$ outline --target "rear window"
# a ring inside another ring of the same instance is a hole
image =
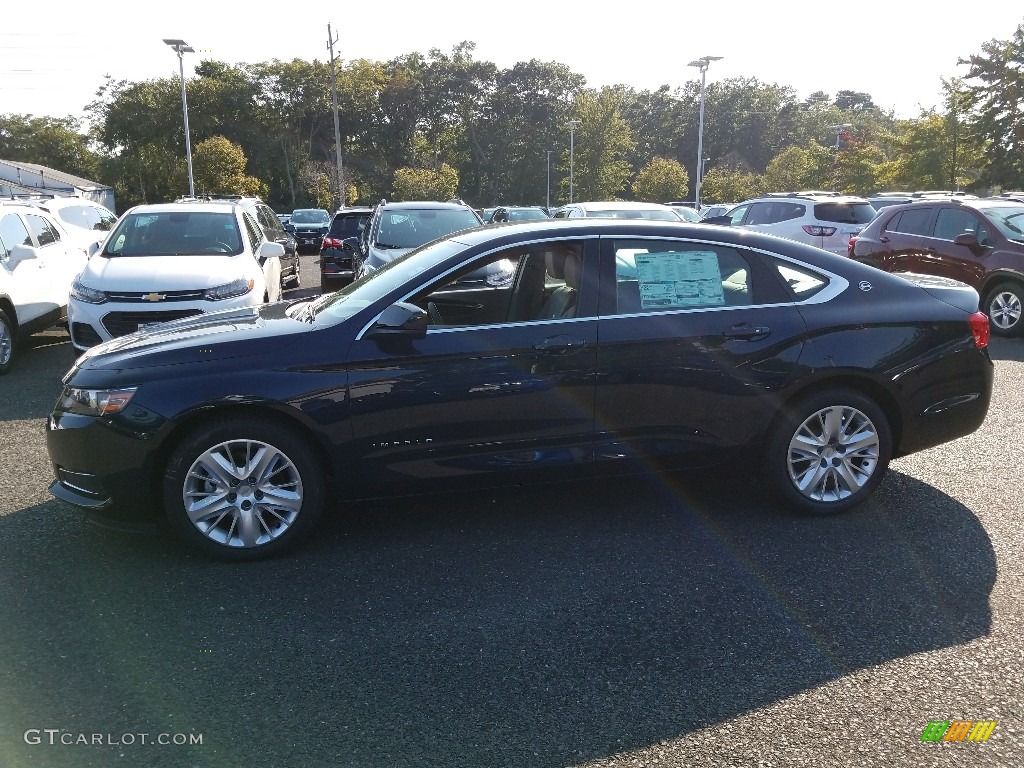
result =
[[[368,212],[362,215],[339,215],[334,217],[329,232],[329,236],[339,239],[343,239],[351,237],[358,237],[368,222],[371,214]]]
[[[814,210],[815,218],[820,221],[853,224],[867,224],[876,216],[876,209],[869,203],[830,203],[815,203]]]

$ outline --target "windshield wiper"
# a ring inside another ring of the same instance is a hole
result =
[[[397,245],[377,242],[375,246],[381,249],[396,249],[402,247]]]

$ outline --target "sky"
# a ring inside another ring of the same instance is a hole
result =
[[[339,37],[335,52],[343,62],[361,58],[379,61],[436,48],[447,54],[463,40],[476,43],[475,58],[506,68],[533,59],[563,63],[586,78],[588,87],[624,84],[639,90],[681,86],[700,74],[686,64],[701,56],[722,56],[707,71],[707,84],[728,78],[753,77],[763,83],[792,87],[799,99],[821,90],[833,96],[840,90],[867,92],[878,106],[900,118],[917,117],[922,109],[942,108],[942,79],[967,74],[957,60],[981,52],[983,42],[1010,39],[1024,19],[1024,7],[1016,0],[974,0],[968,13],[945,4],[908,0],[886,4],[794,3],[736,0],[720,4],[653,0],[618,4],[535,2],[531,0],[494,4],[456,0],[389,0],[385,3],[345,3],[310,0],[279,5],[185,0],[170,3],[51,1],[40,4],[6,0],[0,28],[0,113],[79,118],[106,76],[136,81],[179,75],[177,55],[162,42],[163,38],[182,38],[197,51],[185,56],[185,78],[203,58],[241,64],[294,58],[327,61],[328,23]]]

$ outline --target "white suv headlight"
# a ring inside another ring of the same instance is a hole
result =
[[[230,283],[205,290],[203,293],[205,299],[211,301],[219,301],[244,295],[252,291],[255,284],[254,280],[250,278],[239,278]]]
[[[76,277],[71,287],[70,294],[75,299],[85,303],[94,304],[101,304],[107,302],[107,295],[102,291],[87,287],[81,283],[79,278]]]

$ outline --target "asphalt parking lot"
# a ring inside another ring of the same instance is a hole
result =
[[[77,511],[51,498],[43,425],[72,356],[66,334],[57,330],[35,337],[12,373],[0,381],[0,766],[492,766],[513,768],[571,766],[1019,766],[1024,764],[1024,569],[1021,501],[1024,417],[1024,340],[993,340],[996,392],[986,425],[968,438],[895,462],[875,498],[856,512],[832,519],[795,518],[746,481],[754,468],[732,465],[712,474],[606,480],[383,500],[336,511],[309,545],[282,559],[233,566],[196,557],[168,538],[113,533],[85,524]],[[936,720],[997,720],[988,742],[921,743],[924,727]],[[313,256],[302,256],[304,287],[319,284]]]

